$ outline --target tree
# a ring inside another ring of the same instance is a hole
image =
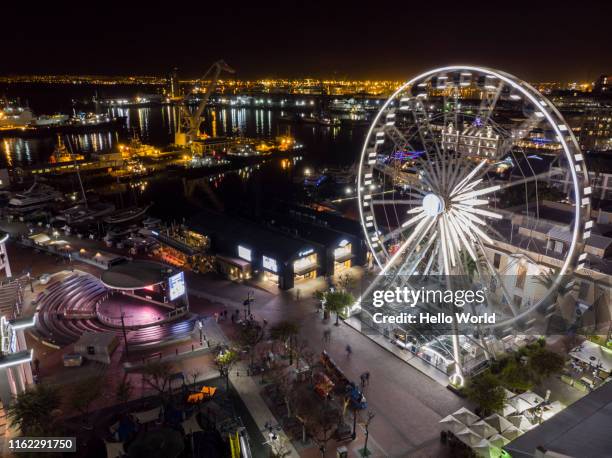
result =
[[[231,369],[236,363],[238,360],[238,354],[234,350],[226,349],[221,351],[215,359],[215,364],[216,364],[221,376],[225,378],[226,384],[226,390],[229,391],[229,376]]]
[[[347,307],[351,306],[354,302],[354,297],[350,293],[343,291],[328,291],[325,296],[325,308],[336,314],[336,320],[335,325],[338,326],[339,324],[339,317],[340,313],[344,312]]]
[[[472,378],[466,388],[466,394],[468,398],[479,406],[485,416],[493,412],[502,410],[505,402],[505,392],[498,378],[488,371]]]
[[[290,360],[289,364],[292,365],[293,363],[293,354],[294,340],[299,332],[299,327],[296,323],[288,321],[281,321],[270,329],[270,336],[273,340],[277,340],[283,342],[285,346],[289,348],[289,352]]]
[[[21,431],[22,435],[35,436],[41,436],[48,435],[52,432],[53,418],[52,412],[57,410],[61,404],[61,396],[58,388],[44,384],[40,384],[32,388],[18,394],[7,410],[7,415],[12,425],[19,427]]]
[[[257,345],[264,338],[264,330],[256,321],[250,320],[245,325],[240,328],[238,335],[238,341],[241,346],[246,349],[249,354],[249,361],[250,359],[249,368],[253,369],[254,361],[255,349]]]
[[[501,372],[501,383],[511,390],[525,391],[530,390],[533,386],[533,381],[528,370],[521,363],[514,359],[510,359]]]
[[[169,383],[172,373],[172,365],[167,362],[157,360],[155,361],[150,361],[145,364],[141,370],[145,383],[152,388],[157,391],[160,396],[163,397],[167,388],[169,387]]]
[[[560,355],[544,348],[539,348],[529,353],[528,369],[533,374],[534,378],[538,382],[555,374],[560,372],[563,368],[565,363],[564,358]]]
[[[188,375],[193,381],[194,389],[197,381],[197,379],[201,374],[200,370],[197,367],[190,370]]]
[[[544,270],[537,275],[534,279],[535,282],[545,288],[546,292],[547,291],[554,287],[555,279],[560,275],[560,270],[557,266],[553,268]],[[558,283],[555,291],[551,292],[551,304],[556,304],[571,292],[572,286],[567,286],[571,284],[569,276],[564,276]]]
[[[130,380],[124,377],[122,381],[117,385],[115,393],[115,397],[118,403],[125,405],[129,400],[132,394],[134,388]]]
[[[345,292],[349,292],[355,287],[356,283],[355,278],[348,273],[346,273],[339,276],[337,284],[340,290]]]
[[[99,376],[84,379],[76,384],[70,398],[70,405],[80,413],[83,417],[83,423],[87,424],[89,411],[92,403],[102,395],[104,383],[104,379]]]

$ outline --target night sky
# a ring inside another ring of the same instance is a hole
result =
[[[239,78],[312,76],[317,77],[392,78],[403,79],[430,67],[458,63],[481,64],[505,70],[532,81],[571,80],[593,80],[602,73],[612,73],[612,2],[575,1],[567,8],[562,1],[465,1],[445,2],[433,0],[417,2],[356,1],[352,2],[285,2],[276,4],[252,1],[243,6],[234,1],[215,1],[216,7],[206,10],[207,0],[203,0],[196,9],[178,1],[166,1],[166,8],[157,10],[129,8],[92,7],[88,10],[42,10],[33,2],[27,2],[29,10],[12,10],[3,6],[0,36],[0,74],[106,74],[110,75],[151,74],[165,75],[172,66],[179,67],[181,76],[200,77],[215,59],[223,58],[235,68]]]

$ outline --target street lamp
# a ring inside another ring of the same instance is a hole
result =
[[[243,302],[243,306],[245,307],[244,311],[245,315],[245,321],[247,321],[249,316],[251,315],[251,303],[255,301],[254,294],[253,290],[249,291],[247,297]]]

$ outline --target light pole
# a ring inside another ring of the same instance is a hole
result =
[[[251,315],[251,303],[255,301],[254,297],[254,293],[252,290],[248,292],[247,297],[243,302],[245,317],[245,321],[247,321],[249,316]]]

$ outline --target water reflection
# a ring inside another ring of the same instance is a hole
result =
[[[203,131],[215,136],[243,135],[249,137],[259,137],[268,138],[283,135],[294,136],[298,142],[305,145],[306,158],[311,166],[326,165],[349,165],[355,161],[365,134],[366,127],[335,126],[331,127],[319,126],[311,124],[295,124],[278,121],[283,112],[277,110],[262,108],[222,108],[207,108],[204,114]],[[150,107],[116,107],[109,110],[111,115],[125,118],[125,129],[114,131],[103,130],[98,132],[68,135],[75,153],[88,157],[93,153],[104,153],[112,151],[118,143],[128,141],[132,136],[137,136],[145,143],[160,147],[166,147],[174,142],[174,133],[179,122],[179,108],[167,105]],[[29,138],[9,137],[0,140],[2,145],[1,166],[23,166],[47,162],[55,148],[57,140],[53,134],[46,137]]]

